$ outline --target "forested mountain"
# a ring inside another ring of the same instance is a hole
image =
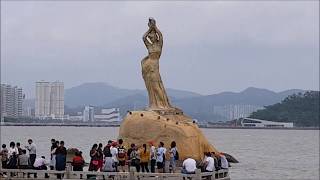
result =
[[[255,118],[259,119],[276,121],[283,122],[294,122],[294,126],[313,127],[319,127],[319,120],[320,122],[319,115],[319,91],[306,91],[308,92],[295,94],[289,96],[280,102],[273,105],[265,106],[265,109],[259,110],[251,114],[250,118]]]

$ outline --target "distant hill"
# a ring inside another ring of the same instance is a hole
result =
[[[234,92],[224,92],[217,94],[210,95],[193,98],[187,98],[176,101],[178,105],[188,104],[192,104],[192,106],[197,105],[201,106],[201,104],[205,106],[210,105],[215,105],[238,104],[250,104],[259,106],[263,106],[272,104],[276,102],[280,102],[283,99],[289,95],[299,92],[304,92],[304,90],[289,90],[277,93],[276,92],[265,89],[250,87],[246,89],[245,90],[238,93]]]
[[[266,89],[254,88],[255,87],[250,87],[239,93],[233,92],[224,92],[217,94],[210,95],[192,98],[187,98],[178,100],[173,103],[180,107],[187,113],[191,116],[199,119],[200,120],[212,121],[221,120],[227,120],[225,119],[219,119],[215,118],[218,114],[213,111],[213,108],[218,107],[222,107],[228,105],[249,105],[253,106],[257,108],[261,108],[264,106],[273,104],[279,102],[289,95],[298,92],[304,92],[304,90],[289,90],[277,93]]]
[[[279,102],[289,95],[299,92],[304,92],[304,90],[289,90],[277,93],[269,90],[250,87],[243,91],[238,93],[232,92],[224,92],[222,93],[204,96],[198,96],[176,99],[178,98],[171,98],[171,102],[173,105],[183,109],[184,112],[192,117],[201,121],[210,121],[227,120],[222,115],[214,112],[212,108],[218,106],[235,105],[250,105],[258,107],[261,107]],[[143,95],[136,95],[138,94],[125,97],[104,105],[107,107],[119,107],[121,110],[121,114],[124,115],[128,110],[141,109],[146,107],[148,103],[147,96]]]
[[[98,82],[96,83],[85,83],[65,90],[65,105],[70,107],[74,107],[87,105],[100,106],[108,104],[115,101],[119,99],[120,100],[128,96],[139,95],[147,96],[147,92],[144,90],[137,90],[125,89],[112,86],[106,83]],[[188,91],[178,90],[167,88],[167,92],[171,99],[179,99],[184,98],[197,97],[201,96],[200,94]]]
[[[74,107],[88,105],[98,106],[106,104],[116,100],[117,99],[135,94],[142,93],[144,93],[140,90],[133,90],[123,89],[112,86],[105,83],[97,82],[99,83],[85,83],[65,90],[65,105],[70,107]]]
[[[229,120],[223,115],[213,111],[216,107],[220,108],[227,105],[250,105],[256,107],[261,107],[274,104],[280,102],[286,97],[294,93],[305,92],[304,90],[295,89],[283,91],[278,93],[265,89],[250,87],[241,92],[225,92],[209,95],[202,95],[194,92],[172,89],[168,88],[167,92],[170,98],[171,104],[180,108],[187,114],[200,121],[208,121]],[[97,82],[99,83],[85,83],[65,90],[65,112],[69,114],[74,114],[79,111],[82,111],[85,105],[89,105],[103,107],[107,108],[116,107],[120,108],[121,115],[123,115],[129,110],[140,109],[144,108],[148,105],[147,92],[144,90],[134,90],[115,87],[105,83]],[[34,104],[34,100],[27,100],[27,104]]]
[[[308,91],[308,92],[291,95],[287,97],[279,103],[272,105],[267,106],[263,109],[252,113],[250,117],[259,119],[275,121],[284,122],[294,122],[294,126],[313,127],[319,127],[319,123],[320,119],[319,115],[319,91]]]

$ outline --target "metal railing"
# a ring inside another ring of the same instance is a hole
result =
[[[0,179],[28,179],[26,178],[35,179],[42,179],[46,178],[51,179],[60,179],[58,178],[67,179],[103,179],[110,180],[108,179],[117,180],[177,180],[181,179],[192,180],[201,180],[205,179],[210,180],[230,180],[229,173],[226,169],[221,170],[212,172],[201,172],[200,169],[196,169],[195,174],[170,173],[151,173],[135,172],[135,168],[131,168],[130,172],[106,172],[84,171],[72,171],[72,166],[68,164],[65,171],[47,170],[20,169],[4,169],[0,168],[1,175],[5,173],[7,177],[0,177]]]

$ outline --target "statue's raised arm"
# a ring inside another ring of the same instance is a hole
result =
[[[162,47],[163,43],[163,37],[161,32],[155,25],[155,30],[158,36],[158,41]]]
[[[143,34],[143,38],[144,44],[148,47],[150,45],[152,44],[148,41],[148,38],[147,38],[150,32],[151,32],[151,28],[150,27],[144,35]]]
[[[149,18],[149,22],[148,25],[150,30],[151,28],[151,31],[154,30],[156,35],[157,35],[157,42],[159,42],[162,47],[163,43],[163,37],[161,32],[156,25],[156,23],[155,19],[151,18]]]

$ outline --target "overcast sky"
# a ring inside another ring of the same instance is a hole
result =
[[[141,73],[140,60],[148,54],[142,40],[142,35],[147,29],[147,23],[148,17],[154,17],[164,37],[164,44],[163,51],[160,61],[160,68],[165,87],[187,90],[205,94],[210,94],[225,91],[240,91],[251,86],[278,91],[294,88],[319,90],[319,2],[315,1],[301,2],[290,1],[254,2],[250,1],[206,2],[140,2],[127,2],[78,1],[58,2],[49,1],[43,2],[15,2],[1,1],[1,82],[20,86],[26,91],[27,99],[34,95],[35,81],[44,80],[52,81],[59,80],[65,82],[65,88],[69,88],[85,82],[105,82],[118,87],[134,89],[145,89]]]

